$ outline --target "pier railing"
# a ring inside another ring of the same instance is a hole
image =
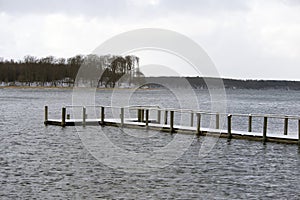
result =
[[[78,122],[84,126],[87,124],[87,120],[97,122],[101,125],[105,125],[108,121],[106,116],[109,115],[111,119],[118,119],[119,126],[124,126],[128,120],[141,124],[147,127],[151,124],[159,124],[163,128],[167,128],[172,133],[181,128],[174,116],[184,116],[185,122],[189,121],[185,126],[193,127],[196,134],[201,135],[204,127],[202,124],[203,120],[202,121],[203,116],[210,116],[211,120],[216,124],[211,124],[209,128],[215,131],[226,132],[228,139],[231,139],[234,131],[232,127],[234,118],[245,118],[247,122],[247,129],[242,132],[253,133],[253,118],[259,118],[262,122],[262,139],[263,143],[267,142],[269,135],[267,135],[269,126],[269,120],[274,119],[280,120],[283,122],[282,135],[289,139],[288,135],[290,134],[289,129],[289,123],[294,120],[297,124],[298,143],[300,146],[300,116],[269,114],[249,114],[227,113],[223,113],[203,111],[196,111],[188,109],[164,108],[155,105],[147,106],[123,106],[125,107],[115,106],[89,105],[84,106],[80,105],[68,105],[63,107],[61,113],[61,120],[49,120],[48,115],[48,106],[45,106],[45,125],[55,125],[66,126],[70,123]],[[72,111],[76,108],[78,111],[76,117],[80,116],[80,119],[71,118],[71,113],[68,111]],[[93,109],[94,116],[92,117],[88,116],[87,109]],[[225,126],[225,129],[221,128]]]

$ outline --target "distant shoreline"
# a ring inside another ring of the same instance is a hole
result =
[[[73,87],[63,87],[47,86],[0,86],[0,89],[73,89]]]
[[[145,90],[160,89],[164,87],[169,88],[183,88],[183,89],[187,87],[187,82],[195,89],[207,89],[207,82],[210,88],[219,89],[224,87],[226,89],[248,89],[263,90],[270,89],[293,90],[300,90],[300,81],[278,80],[251,80],[229,79],[225,79],[204,77],[144,77],[143,81],[147,86],[139,89]],[[17,89],[65,89],[65,90],[74,88],[74,86],[65,86],[61,85],[55,86],[46,86],[34,85],[30,86],[26,85],[8,85],[11,83],[2,83],[0,89],[6,88]],[[134,87],[127,87],[123,85],[123,87],[118,87],[110,88],[111,87],[104,88],[106,87],[97,88],[97,90],[131,90],[136,88]],[[184,79],[188,81],[183,85],[182,84]],[[143,85],[142,81],[140,84]],[[79,89],[80,87],[75,86]]]
[[[0,86],[0,89],[48,89],[52,90],[50,89],[56,90],[54,89],[63,90],[73,90],[74,88],[74,87],[64,87],[46,86]],[[96,88],[96,90],[108,90],[106,91],[115,90],[133,90],[136,88],[120,88],[116,87],[114,88]],[[152,90],[159,89],[161,88],[139,88],[139,90]],[[81,87],[76,87],[78,89],[82,88]],[[86,87],[82,87],[83,88],[85,88]]]

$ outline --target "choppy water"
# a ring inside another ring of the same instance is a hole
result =
[[[114,127],[71,127],[63,128],[43,125],[44,111],[44,105],[49,105],[50,116],[59,116],[61,105],[72,104],[72,90],[28,89],[0,89],[0,199],[138,199],[162,199],[166,198],[191,199],[299,199],[300,195],[300,156],[298,147],[294,145],[275,144],[269,143],[265,146],[258,142],[235,140],[228,144],[226,140],[220,139],[209,154],[204,157],[199,156],[199,151],[203,142],[203,138],[194,138],[190,135],[180,135],[182,140],[193,138],[192,143],[186,152],[172,163],[164,168],[142,173],[126,173],[126,162],[118,169],[111,168],[104,163],[97,160],[83,143],[79,136],[85,133],[97,134],[100,129],[117,146],[128,151],[139,153],[148,152],[166,145],[174,139],[174,135],[143,130],[125,130],[126,135],[121,129]],[[277,90],[260,91],[254,90],[229,90],[227,94],[228,111],[238,113],[275,113],[293,115],[300,115],[300,92]],[[174,101],[169,92],[158,90],[140,90],[135,93],[131,100],[130,104],[156,104],[167,107],[178,107],[178,102]],[[97,91],[96,100],[98,104],[110,105],[111,91]],[[205,110],[210,108],[209,96],[203,91],[197,91],[201,109]],[[244,129],[246,125],[236,119],[237,128]],[[281,131],[282,125],[276,126],[269,131]],[[291,122],[290,131],[295,133],[295,125]],[[104,156],[110,149],[104,149]],[[131,157],[133,161],[139,158]]]

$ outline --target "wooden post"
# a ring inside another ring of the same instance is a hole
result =
[[[216,115],[216,129],[219,129],[220,116],[218,112]]]
[[[157,123],[160,124],[161,122],[161,110],[157,110]]]
[[[164,119],[164,124],[167,125],[167,123],[168,119],[167,121],[168,116],[168,112],[169,111],[165,110]]]
[[[45,113],[44,124],[47,125],[48,117],[48,106],[45,106]]]
[[[105,113],[105,109],[102,105],[101,107],[101,124],[104,125]]]
[[[194,118],[194,114],[195,113],[191,112],[191,116],[190,121],[191,119],[190,124],[190,126],[193,127]]]
[[[121,126],[122,128],[124,125],[124,108],[122,107],[120,112]]]
[[[231,130],[232,124],[231,123],[232,119],[231,121],[232,117],[232,116],[230,113],[227,118],[228,124],[227,129],[228,127],[228,140],[231,140],[232,138],[232,134]]]
[[[137,109],[137,121],[140,122],[141,122],[141,109]]]
[[[174,111],[170,111],[170,132],[173,133],[174,131]]]
[[[253,115],[249,114],[248,119],[248,132],[252,132],[252,116]]]
[[[82,116],[83,117],[82,120],[82,125],[85,126],[86,126],[86,107],[83,107],[83,111]]]
[[[146,127],[148,127],[149,119],[149,111],[150,110],[146,109]]]
[[[266,117],[264,117],[263,132],[263,144],[266,144],[267,140],[267,122],[268,118]]]
[[[144,122],[144,109],[141,109],[141,122]]]
[[[196,113],[197,119],[197,130],[196,131],[197,135],[200,135],[201,131],[201,114],[200,113]]]
[[[300,118],[298,121],[298,145],[300,148]]]
[[[62,109],[62,117],[61,126],[64,127],[65,127],[66,123],[66,109],[64,106]]]
[[[284,122],[284,135],[287,135],[288,133],[288,117],[285,117]]]

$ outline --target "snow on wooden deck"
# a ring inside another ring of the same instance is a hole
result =
[[[288,135],[271,133],[267,133],[267,137],[270,138],[274,138],[292,140],[298,140],[298,138],[297,134],[290,134]],[[263,137],[263,133],[256,132],[252,132],[240,131],[232,130],[232,135],[246,136]],[[170,129],[170,124],[166,124],[153,123],[153,122],[157,121],[153,119],[149,119],[148,127],[150,128],[163,129]],[[137,119],[124,119],[124,125],[139,126],[146,126],[146,122],[137,122]],[[177,130],[190,132],[192,133],[197,131],[195,126],[186,126],[174,125],[174,129]],[[224,133],[223,134],[228,132],[227,129],[221,129],[205,128],[201,127],[200,131],[204,132],[221,133],[219,134]],[[82,124],[84,120],[80,119],[66,119],[66,126],[71,123],[75,123]],[[105,123],[113,123],[111,124],[121,125],[121,119],[105,119]],[[92,123],[101,123],[101,119],[87,119],[85,120],[87,124]],[[53,125],[57,125],[55,124],[60,123],[63,121],[60,119],[49,119],[48,121],[51,126],[51,122],[54,122]]]

